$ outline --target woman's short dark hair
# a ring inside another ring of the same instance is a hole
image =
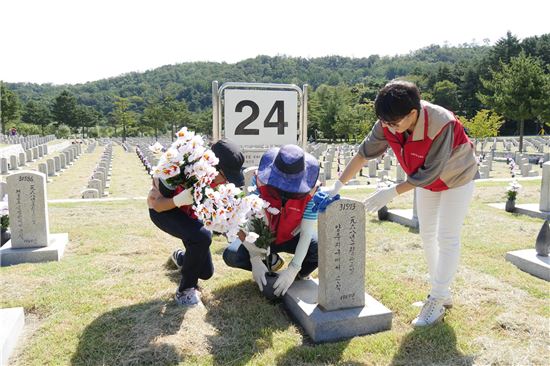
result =
[[[421,110],[420,99],[420,92],[418,88],[414,83],[402,80],[392,80],[383,87],[379,92],[374,103],[376,116],[383,122],[396,122],[409,114],[412,109],[416,109],[419,114]]]

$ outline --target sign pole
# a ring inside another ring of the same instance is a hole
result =
[[[218,114],[219,106],[219,98],[218,85],[218,81],[212,81],[212,113],[213,119],[212,138],[212,142],[216,142],[220,139],[219,120],[219,112]]]

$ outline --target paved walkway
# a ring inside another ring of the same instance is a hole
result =
[[[54,199],[48,200],[48,203],[66,203],[87,202],[97,202],[95,203],[102,202],[119,201],[140,200],[144,201],[148,198],[145,196],[141,197],[127,197],[113,198],[109,198],[85,199]]]

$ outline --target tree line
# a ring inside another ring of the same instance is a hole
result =
[[[458,46],[432,45],[405,55],[382,57],[375,55],[365,58],[353,58],[330,56],[311,59],[281,56],[260,56],[233,64],[208,62],[196,62],[165,66],[141,73],[131,73],[107,79],[75,85],[62,85],[19,83],[1,83],[1,115],[2,133],[14,125],[21,132],[66,135],[79,132],[89,136],[131,136],[164,134],[184,124],[201,133],[211,134],[211,82],[217,79],[221,83],[228,81],[308,84],[312,87],[308,104],[309,124],[308,134],[318,139],[348,139],[361,138],[369,131],[376,119],[373,110],[373,101],[378,90],[389,80],[401,78],[415,82],[421,90],[423,99],[439,104],[455,112],[474,135],[481,137],[502,134],[539,133],[550,120],[550,34],[519,39],[509,32],[492,46],[488,44],[466,43]]]

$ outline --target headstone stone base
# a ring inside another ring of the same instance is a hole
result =
[[[331,311],[324,311],[317,304],[318,286],[317,280],[300,280],[293,283],[283,298],[284,303],[291,316],[301,325],[312,340],[316,343],[330,342],[367,334],[375,333],[391,329],[392,319],[392,312],[381,303],[365,293],[365,306]]]
[[[413,217],[413,209],[392,209],[388,211],[387,221],[398,223],[402,225],[417,229],[419,228],[418,219]]]
[[[14,308],[8,308],[0,309],[0,365],[8,365],[8,360],[16,345],[18,339],[23,329],[25,320],[24,319],[24,311],[22,307],[18,307]]]
[[[507,252],[506,256],[506,260],[512,263],[522,270],[532,275],[550,282],[550,257],[546,257],[538,256],[535,249],[526,249],[520,250]]]
[[[546,219],[550,219],[550,212],[542,211],[539,210],[539,203],[533,203],[531,204],[516,204],[515,207],[514,213],[521,214],[536,218],[540,218],[544,220]],[[488,205],[498,209],[504,210],[505,206],[505,203],[492,203]]]
[[[51,261],[59,261],[63,256],[65,248],[68,243],[68,233],[49,234],[49,243],[47,247],[29,248],[12,248],[10,239],[0,250],[0,266],[6,266],[24,263],[37,263]]]

